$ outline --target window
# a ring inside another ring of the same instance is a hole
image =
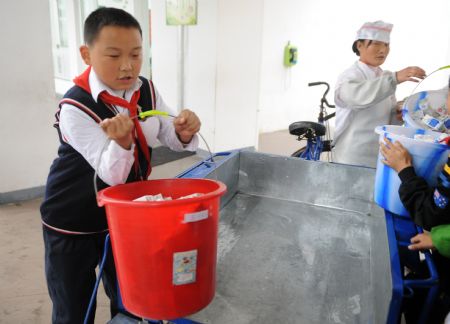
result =
[[[143,66],[140,74],[150,78],[150,38],[149,25],[150,9],[148,0],[50,0],[50,6],[51,31],[52,39],[52,50],[56,93],[62,95],[72,86],[72,79],[83,71],[86,67],[79,54],[79,48],[83,42],[83,24],[88,15],[100,6],[120,8],[130,13],[139,21],[143,34],[144,58]]]
[[[68,14],[67,1],[61,0],[57,0],[51,2],[51,16],[53,19],[51,20],[52,40],[52,46],[53,62],[55,77],[63,79],[68,79],[70,75],[70,72],[68,68],[70,64],[68,37]]]

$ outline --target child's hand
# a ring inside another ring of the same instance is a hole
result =
[[[181,111],[179,115],[174,119],[173,123],[177,134],[179,138],[182,143],[186,144],[190,142],[194,134],[196,134],[200,129],[201,123],[199,119],[195,113],[186,109]]]
[[[386,160],[382,160],[383,163],[391,167],[398,173],[407,167],[412,166],[412,159],[408,151],[403,147],[399,141],[397,141],[394,143],[390,142],[387,138],[384,138],[385,143],[380,143],[380,151]]]
[[[133,121],[127,116],[123,114],[117,114],[115,117],[106,119],[101,122],[100,125],[110,139],[115,141],[123,148],[129,150],[131,147],[133,141],[132,136],[132,132],[134,128]]]
[[[408,249],[413,250],[426,250],[434,248],[434,246],[431,237],[428,233],[423,233],[417,235],[410,239],[412,244],[408,246]]]

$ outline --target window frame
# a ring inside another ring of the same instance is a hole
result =
[[[60,97],[64,95],[73,85],[72,79],[83,72],[87,66],[81,58],[79,51],[80,46],[83,44],[83,25],[84,23],[82,15],[83,5],[81,0],[66,0],[67,10],[67,36],[69,64],[70,64],[69,71],[70,75],[66,78],[57,75],[56,71],[54,71],[55,92]],[[132,0],[133,15],[141,25],[143,41],[143,56],[144,58],[140,74],[148,78],[151,76],[150,69],[150,51],[149,18],[149,0]],[[55,17],[56,0],[49,0],[50,4],[51,17],[58,19],[57,11]],[[54,51],[55,47],[55,32],[52,30],[52,55],[55,55]],[[55,24],[52,23],[53,30]]]

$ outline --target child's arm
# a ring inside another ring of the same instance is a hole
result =
[[[61,109],[60,115],[59,126],[63,140],[77,151],[78,151],[94,170],[97,169],[98,175],[104,182],[110,185],[114,185],[124,183],[128,176],[134,161],[133,149],[125,149],[113,139],[106,148],[104,146],[107,140],[108,135],[99,125],[96,121],[80,109],[68,104],[64,104]],[[100,151],[104,150],[100,160],[98,160]]]
[[[200,121],[194,112],[188,110],[184,110],[174,119],[161,116],[155,117],[156,121],[149,118],[144,122],[140,122],[144,133],[149,144],[153,143],[156,138],[164,145],[175,151],[181,151],[185,150],[190,151],[196,151],[198,146],[198,136],[194,134],[197,133],[200,127]],[[154,109],[167,112],[172,116],[176,116],[177,112],[173,111],[165,102],[155,87],[156,107]]]
[[[417,176],[413,167],[411,157],[405,148],[398,142],[392,143],[385,138],[385,144],[381,143],[380,153],[386,158],[383,162],[398,172],[401,182],[399,190],[400,198],[405,207],[409,212],[411,217],[416,224],[428,230],[435,226],[450,223],[450,204],[448,203],[450,195],[450,186],[446,187],[442,181],[438,181],[437,189],[430,187],[426,181],[421,177]]]
[[[439,252],[441,254],[446,257],[450,258],[450,225],[440,225],[442,226],[437,226],[432,228],[431,231],[431,238],[434,246]]]
[[[181,111],[179,115],[174,119],[173,124],[175,128],[175,131],[178,137],[183,144],[189,144],[193,137],[200,129],[201,124],[199,119],[195,113],[189,110],[185,109],[185,110]]]
[[[427,250],[435,248],[435,245],[433,244],[433,240],[430,234],[428,233],[420,233],[422,234],[418,234],[411,238],[411,240],[410,240],[412,244],[408,246],[408,249],[413,250],[418,250],[420,251]]]
[[[386,137],[385,139],[385,143],[380,143],[380,150],[385,159],[381,161],[387,165],[394,169],[398,173],[399,173],[406,168],[412,167],[412,159],[408,151],[402,146],[400,142],[396,141],[395,143],[390,142]]]
[[[450,224],[448,225],[442,225],[431,228],[431,233],[425,233],[419,234],[410,239],[412,244],[407,247],[411,250],[427,250],[431,249],[436,248],[440,254],[450,259]]]
[[[132,136],[132,132],[134,125],[132,121],[128,116],[122,114],[118,114],[112,118],[108,118],[102,121],[100,125],[103,130],[110,139],[113,140],[125,150],[130,150],[133,142]]]

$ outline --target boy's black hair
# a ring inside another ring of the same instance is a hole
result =
[[[365,39],[360,39],[356,40],[353,44],[352,47],[353,52],[358,56],[360,56],[360,53],[358,49],[357,48],[357,43],[359,42],[363,42],[364,44]],[[367,47],[372,43],[372,40],[368,40],[370,41],[368,42]]]
[[[128,28],[135,28],[139,30],[141,36],[142,38],[142,31],[138,21],[129,13],[121,9],[104,7],[101,7],[91,13],[86,19],[84,25],[84,41],[86,45],[91,45],[98,36],[102,28],[108,26],[116,26]]]

